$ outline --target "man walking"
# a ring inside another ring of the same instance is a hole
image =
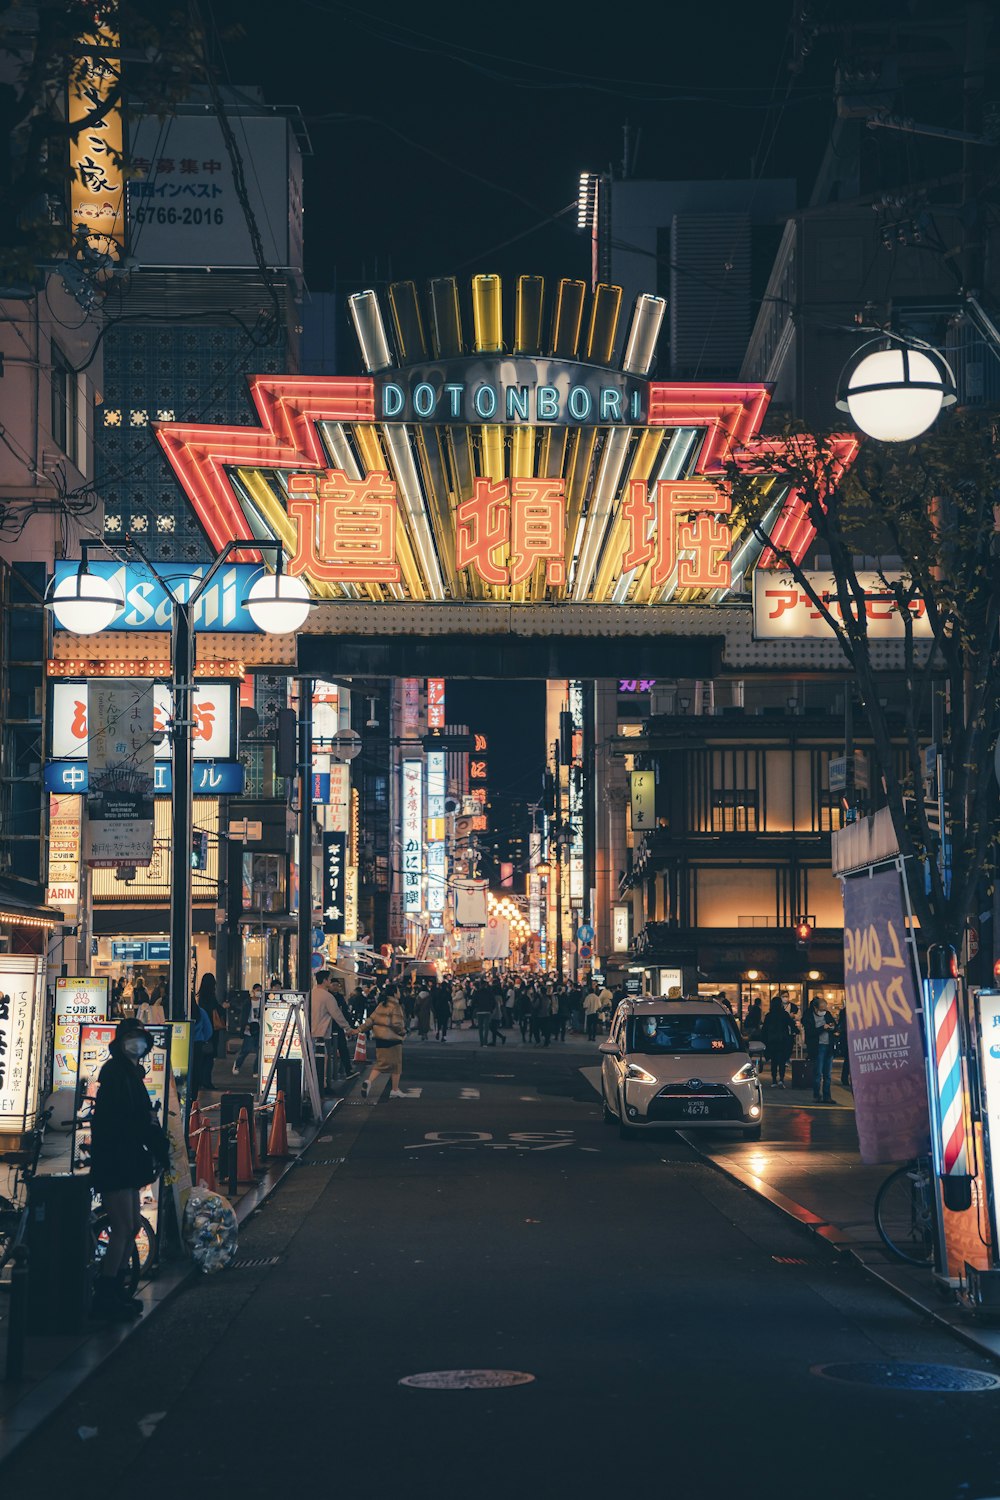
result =
[[[252,987],[248,997],[244,1003],[241,1018],[242,1041],[232,1068],[233,1076],[238,1075],[245,1061],[252,1055],[256,1062],[259,1052],[260,1022],[263,993],[261,983],[256,983]]]
[[[311,1034],[315,1040],[323,1040],[326,1063],[327,1084],[332,1083],[335,1078],[336,1069],[333,1064],[331,1041],[335,1038],[337,1051],[346,1080],[357,1075],[347,1044],[346,1033],[350,1028],[350,1024],[340,1005],[331,983],[329,971],[317,971],[310,998]]]

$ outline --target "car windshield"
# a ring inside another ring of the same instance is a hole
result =
[[[727,1016],[681,1013],[637,1016],[631,1019],[627,1051],[642,1054],[673,1053],[725,1053],[743,1050],[741,1041],[731,1021]]]

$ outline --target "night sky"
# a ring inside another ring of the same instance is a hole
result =
[[[645,0],[597,9],[569,4],[473,5],[442,0],[432,6],[346,4],[333,0],[287,0],[279,7],[215,0],[216,60],[224,81],[260,84],[269,103],[300,106],[315,152],[305,163],[305,273],[310,290],[348,294],[356,288],[452,273],[466,284],[474,272],[589,278],[589,245],[576,230],[575,194],[581,169],[621,173],[624,125],[628,124],[634,149],[631,175],[642,179],[795,175],[807,195],[833,116],[830,58],[796,76],[789,71],[791,0],[703,7]],[[543,684],[449,682],[448,717],[490,735],[492,798],[536,799],[543,759]],[[353,370],[357,356],[349,335],[341,339],[340,370]]]
[[[832,73],[828,63],[789,73],[791,0],[702,7],[642,0],[600,10],[571,4],[471,5],[444,0],[425,8],[392,3],[379,8],[327,0],[287,0],[278,8],[216,0],[217,56],[223,79],[262,85],[268,103],[298,104],[307,122],[315,154],[305,165],[306,276],[312,290],[349,290],[381,281],[479,273],[589,275],[588,248],[575,229],[575,194],[581,169],[620,171],[625,123],[641,136],[633,176],[677,178],[796,175],[807,192],[832,118]],[[233,23],[243,25],[243,38],[225,38]]]

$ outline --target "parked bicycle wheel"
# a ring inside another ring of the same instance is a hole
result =
[[[140,1228],[128,1259],[125,1282],[130,1294],[135,1292],[142,1277],[148,1275],[155,1253],[155,1234],[148,1220],[142,1217],[140,1221]],[[107,1214],[98,1210],[91,1219],[91,1230],[94,1246],[94,1261],[98,1267],[106,1252],[109,1235],[109,1222]]]
[[[889,1252],[905,1263],[920,1266],[932,1264],[934,1250],[933,1219],[931,1198],[932,1177],[922,1162],[899,1168],[889,1175],[879,1188],[875,1202],[875,1224],[879,1235]]]

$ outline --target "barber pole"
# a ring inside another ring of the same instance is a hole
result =
[[[955,978],[924,980],[925,1000],[932,1019],[936,1073],[936,1111],[941,1149],[941,1172],[943,1176],[964,1176],[969,1172],[964,1109],[964,1097],[961,1060],[958,986]]]

